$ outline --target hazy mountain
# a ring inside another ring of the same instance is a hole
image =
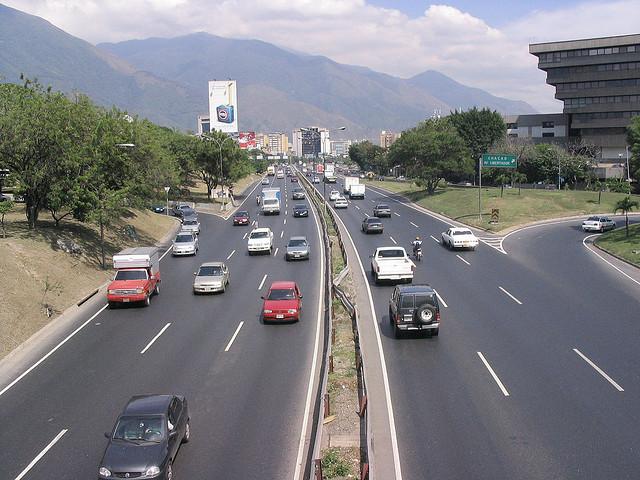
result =
[[[68,34],[40,18],[0,5],[0,80],[17,83],[21,73],[64,92],[83,91],[101,105],[115,105],[164,125],[194,130],[197,115],[208,111],[207,81],[214,79],[234,79],[238,81],[238,113],[240,128],[245,130],[290,132],[296,126],[315,125],[330,127],[347,126],[346,138],[376,138],[380,130],[402,130],[431,115],[436,108],[445,113],[458,107],[485,106],[507,113],[528,113],[534,111],[529,105],[493,96],[481,90],[464,86],[437,72],[427,72],[407,80],[376,72],[366,68],[339,64],[325,57],[302,54],[259,41],[228,39],[204,33],[198,33],[170,39],[154,38],[94,46]]]

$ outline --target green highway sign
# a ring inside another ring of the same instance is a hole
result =
[[[510,154],[482,154],[482,167],[505,168],[517,168],[517,160],[516,155]]]

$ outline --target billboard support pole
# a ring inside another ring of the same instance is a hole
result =
[[[481,202],[482,180],[482,157],[480,157],[478,162],[479,180],[478,201],[478,212],[479,220],[482,221],[481,206]]]

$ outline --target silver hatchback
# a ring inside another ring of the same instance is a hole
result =
[[[308,260],[310,255],[310,249],[306,237],[302,236],[295,236],[290,238],[287,244],[286,248],[285,257],[286,261],[295,260]]]
[[[229,284],[230,278],[228,267],[222,262],[208,262],[201,265],[198,271],[194,273],[194,277],[193,290],[194,294],[220,292],[225,292],[226,288]]]

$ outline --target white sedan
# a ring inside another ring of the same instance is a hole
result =
[[[338,209],[339,208],[346,208],[348,207],[348,203],[345,197],[340,197],[336,199],[334,203],[334,208]]]
[[[592,231],[603,232],[606,230],[611,230],[616,228],[616,222],[607,217],[593,216],[582,222],[582,227],[583,231]]]
[[[332,190],[330,193],[329,198],[331,201],[334,201],[341,197],[341,196],[340,192],[336,190]]]
[[[273,247],[273,232],[268,228],[265,227],[261,228],[256,228],[250,233],[247,244],[249,256],[255,253],[270,253]]]
[[[473,250],[478,246],[479,242],[473,233],[469,229],[460,227],[451,227],[441,235],[443,245],[451,249],[458,248],[469,248]]]

